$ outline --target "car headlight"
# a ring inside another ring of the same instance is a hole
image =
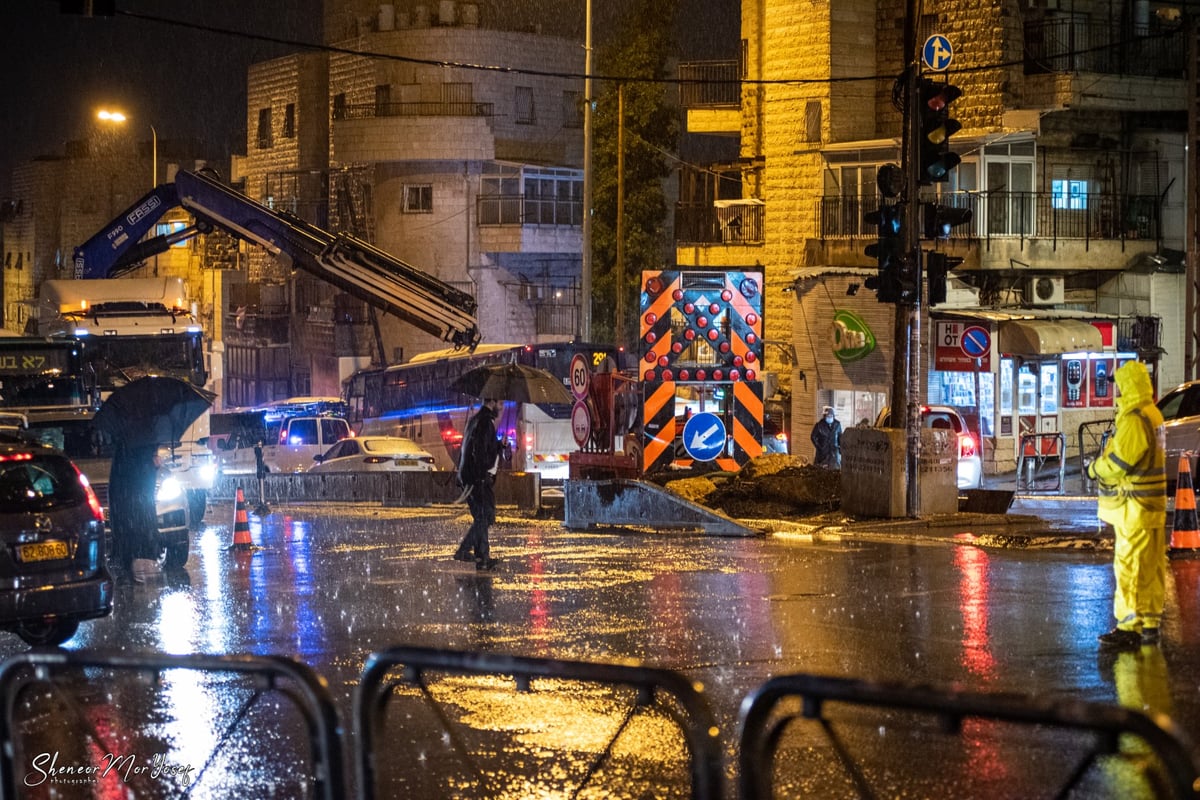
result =
[[[217,466],[213,463],[206,463],[199,469],[203,481],[212,481],[216,479],[217,473]]]
[[[179,499],[184,493],[183,487],[179,480],[173,476],[168,476],[163,478],[157,489],[156,498],[157,502],[169,502]]]

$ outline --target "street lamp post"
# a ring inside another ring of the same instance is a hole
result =
[[[104,109],[97,111],[97,118],[103,121],[110,122],[117,124],[123,124],[128,119],[121,111],[111,111]],[[157,186],[157,132],[154,126],[149,125],[152,135],[152,189]]]

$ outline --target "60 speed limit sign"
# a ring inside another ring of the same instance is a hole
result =
[[[587,398],[590,382],[590,368],[584,355],[578,353],[571,359],[569,379],[571,391],[576,399],[581,400]]]

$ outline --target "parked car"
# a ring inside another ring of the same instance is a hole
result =
[[[1200,379],[1182,384],[1161,397],[1157,403],[1165,424],[1166,469],[1169,488],[1174,491],[1181,455],[1189,452],[1193,453],[1191,464],[1194,486],[1196,479],[1195,472],[1197,467],[1195,456],[1200,453]]]
[[[315,464],[307,471],[315,473],[323,473],[357,471],[376,472],[409,471],[428,471],[434,469],[434,456],[423,449],[411,439],[385,436],[364,436],[345,439],[336,443],[326,453],[314,457]]]
[[[11,631],[31,645],[58,645],[75,635],[81,621],[111,614],[113,606],[112,579],[106,564],[103,514],[98,498],[76,466],[62,454],[45,447],[26,443],[0,442],[0,539],[4,544],[0,557],[0,628]]]
[[[980,488],[982,484],[982,462],[979,441],[976,435],[969,430],[966,422],[960,413],[951,406],[921,406],[921,424],[923,428],[944,428],[953,431],[958,440],[957,488],[962,489],[973,489]],[[890,408],[886,407],[880,412],[874,427],[895,427],[891,421]]]

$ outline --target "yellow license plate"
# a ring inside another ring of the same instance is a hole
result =
[[[412,459],[407,459],[395,458],[394,463],[398,466],[415,466],[417,462]]]
[[[19,545],[17,550],[18,560],[27,563],[68,558],[69,553],[67,543],[63,541],[46,541],[42,542]]]

